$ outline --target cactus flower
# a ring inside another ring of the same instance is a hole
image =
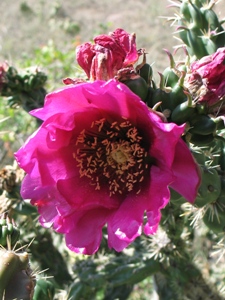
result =
[[[7,76],[6,75],[8,67],[7,63],[2,63],[0,66],[0,94],[7,80]]]
[[[138,96],[133,93],[123,84],[113,79],[107,82],[97,80],[91,83],[81,83],[77,85],[70,85],[47,95],[44,107],[33,111],[31,114],[43,120],[42,125],[26,142],[15,155],[20,167],[24,169],[27,174],[23,182],[21,192],[24,199],[31,199],[31,204],[37,206],[40,216],[40,223],[47,228],[52,226],[55,231],[64,234],[68,248],[77,253],[92,254],[98,250],[102,237],[102,227],[107,224],[109,247],[121,251],[139,236],[143,230],[145,234],[153,234],[157,229],[161,216],[160,211],[168,202],[170,198],[169,186],[177,191],[192,203],[195,199],[200,181],[199,170],[188,148],[180,137],[184,130],[184,125],[179,126],[173,123],[164,123],[158,115],[147,107]]]
[[[201,103],[205,102],[209,107],[217,105],[219,106],[225,95],[225,47],[218,49],[214,54],[206,56],[199,60],[192,63],[191,66],[191,74],[187,82],[188,88],[193,92],[195,96],[197,101]]]
[[[129,34],[122,29],[117,29],[108,35],[103,34],[98,36],[94,38],[94,44],[88,42],[81,45],[77,47],[76,52],[77,63],[81,66],[91,81],[98,80],[107,80],[113,78],[117,75],[117,73],[120,69],[132,67],[134,63],[139,59],[139,54],[136,48],[136,38],[135,34]]]

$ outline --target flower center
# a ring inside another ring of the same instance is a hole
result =
[[[122,164],[126,162],[128,158],[126,154],[123,151],[123,149],[122,147],[119,148],[122,148],[122,149],[117,149],[113,151],[112,151],[110,155],[113,160],[118,164]]]
[[[76,151],[73,155],[78,163],[79,172],[81,177],[85,176],[90,178],[90,183],[95,186],[95,190],[99,190],[104,186],[108,188],[110,196],[114,194],[126,194],[131,191],[138,193],[141,191],[140,183],[144,181],[145,177],[149,174],[150,160],[146,147],[144,147],[142,138],[139,133],[136,127],[131,124],[125,117],[121,122],[117,122],[109,123],[105,118],[103,119],[92,122],[90,130],[83,130],[76,139]]]

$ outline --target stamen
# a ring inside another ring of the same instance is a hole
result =
[[[142,137],[139,134],[138,129],[134,126],[125,118],[120,122],[116,121],[111,124],[104,118],[92,122],[90,129],[86,130],[82,130],[77,138],[75,145],[75,151],[73,155],[77,162],[77,166],[79,169],[80,178],[85,176],[90,179],[90,184],[95,186],[95,190],[99,190],[104,186],[108,187],[109,195],[112,196],[115,194],[126,194],[132,191],[136,192],[137,194],[141,192],[140,183],[144,182],[145,176],[149,176],[150,160],[148,149],[144,149]]]

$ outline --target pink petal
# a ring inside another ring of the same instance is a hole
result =
[[[108,244],[110,248],[114,248],[117,251],[121,251],[121,248],[125,246],[125,247],[133,241],[137,236],[141,235],[142,230],[143,218],[144,211],[146,207],[145,200],[146,202],[146,196],[144,193],[139,197],[132,195],[126,198],[121,204],[114,214],[113,213],[108,221]]]
[[[200,171],[198,166],[186,144],[181,140],[177,143],[175,156],[172,169],[175,176],[176,176],[176,180],[170,186],[179,193],[190,202],[193,203],[197,195],[198,189],[200,185],[201,181]]]
[[[102,187],[101,190],[97,190],[93,189],[93,187],[86,178],[80,178],[80,176],[77,172],[77,176],[70,178],[66,180],[58,180],[57,184],[57,188],[60,193],[64,198],[74,209],[80,209],[85,210],[92,209],[98,207],[104,207],[108,209],[114,209],[118,207],[120,203],[120,197],[116,196],[110,198],[107,187]]]
[[[95,54],[93,50],[93,46],[90,42],[77,46],[76,51],[76,58],[78,63],[83,69],[87,75],[88,78],[90,78],[90,73],[92,62],[92,60]]]
[[[39,219],[40,223],[45,227],[51,227],[56,221],[58,217],[59,211],[62,213],[67,214],[71,212],[71,208],[64,202],[61,196],[55,188],[51,186],[42,187],[40,183],[40,177],[35,179],[30,178],[28,174],[23,181],[21,189],[21,196],[25,199],[29,199],[31,194],[32,189],[32,199],[31,204],[37,206],[39,214],[42,216]],[[53,198],[56,201],[52,201]]]
[[[127,67],[134,64],[138,60],[139,56],[137,51],[136,48],[136,38],[135,34],[129,34],[125,31],[122,29],[119,28],[115,30],[111,35],[118,43],[124,51],[126,55],[126,56],[123,63],[123,67]]]
[[[170,199],[170,192],[168,187],[174,179],[174,175],[169,171],[163,170],[155,166],[152,166],[151,171],[151,180],[149,192],[149,199],[148,205],[146,208],[146,212],[147,220],[144,227],[144,233],[148,235],[148,234],[152,234],[155,233],[158,227],[161,217],[160,210],[165,207],[168,203]]]
[[[106,222],[108,215],[112,212],[102,209],[93,210],[87,211],[79,218],[74,220],[74,229],[65,235],[66,243],[69,249],[77,253],[85,254],[90,255],[95,253],[99,248],[102,237],[102,228]],[[66,219],[65,222],[66,224]]]
[[[147,221],[144,227],[144,232],[146,235],[150,235],[155,234],[157,230],[161,219],[161,215],[160,210],[157,210],[153,211],[149,211],[146,213],[147,219]]]
[[[177,125],[173,123],[168,123],[158,122],[156,126],[154,128],[155,137],[153,141],[153,144],[150,150],[150,155],[154,157],[157,157],[158,161],[162,163],[165,167],[167,167],[171,168],[172,165],[174,160],[176,144],[180,140],[180,136],[181,136],[184,130],[184,125],[180,126]],[[166,150],[166,156],[165,153],[165,148]]]

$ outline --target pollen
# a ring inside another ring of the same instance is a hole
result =
[[[115,121],[111,123],[104,118],[93,122],[92,122],[92,123],[89,129],[82,130],[78,136],[75,143],[75,149],[73,154],[73,158],[76,159],[79,170],[80,177],[86,177],[90,180],[90,184],[94,186],[96,190],[107,189],[110,196],[117,194],[123,195],[133,191],[137,194],[141,193],[141,188],[146,177],[149,176],[150,162],[151,160],[142,137],[137,128],[130,123],[126,118],[122,118],[121,122]]]

